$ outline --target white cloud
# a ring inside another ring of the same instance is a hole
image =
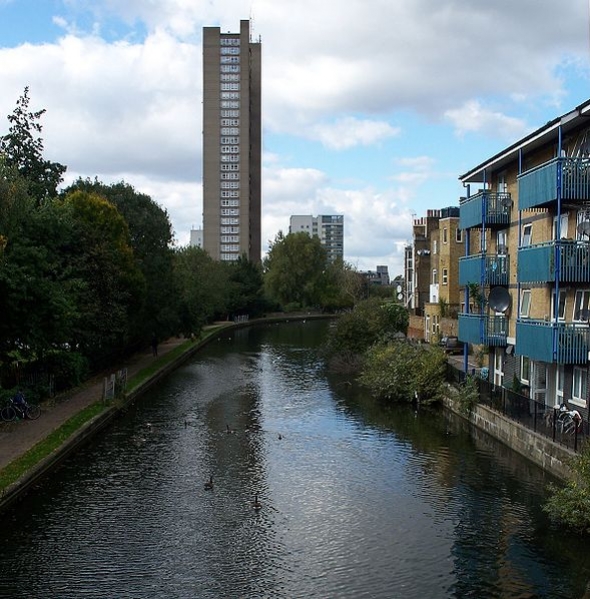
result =
[[[514,140],[526,133],[528,128],[526,123],[521,119],[507,116],[499,112],[484,108],[480,102],[473,100],[467,102],[459,108],[447,110],[444,115],[445,119],[452,123],[458,136],[461,136],[467,133],[483,133],[491,137],[496,136],[509,142]]]
[[[358,145],[365,146],[369,146],[385,139],[399,135],[399,128],[394,128],[386,122],[363,119],[359,119],[354,117],[346,117],[338,120],[334,123],[329,124],[325,123],[319,123],[310,129],[310,137],[319,141],[328,148],[336,150],[347,149]]]

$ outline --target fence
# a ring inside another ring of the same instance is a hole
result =
[[[573,423],[565,412],[503,387],[495,385],[487,380],[476,376],[476,380],[479,394],[478,403],[485,405],[511,419],[519,423],[524,427],[548,438],[575,451],[580,449],[584,440],[588,438],[590,431],[590,422],[582,419],[579,423]],[[447,363],[447,381],[454,384],[461,384],[465,379],[465,372]]]

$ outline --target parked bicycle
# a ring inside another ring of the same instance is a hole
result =
[[[38,405],[27,403],[24,397],[20,397],[18,395],[10,399],[2,409],[0,409],[0,418],[4,421],[13,421],[18,418],[23,419],[29,419],[34,420],[40,417],[41,411]]]
[[[551,428],[555,425],[556,429],[562,434],[569,435],[573,435],[580,427],[582,420],[580,413],[576,410],[570,410],[564,403],[552,409],[548,410],[545,416],[546,425]]]

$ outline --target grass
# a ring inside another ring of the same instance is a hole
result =
[[[72,417],[57,429],[50,433],[46,438],[39,442],[22,456],[16,459],[0,471],[0,494],[10,485],[17,481],[35,466],[57,449],[85,424],[108,408],[107,404],[100,402],[96,402]]]

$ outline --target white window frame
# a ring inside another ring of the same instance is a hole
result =
[[[531,302],[531,289],[524,289],[521,291],[520,318],[529,318]],[[526,297],[526,302],[524,301]]]
[[[574,404],[581,407],[586,407],[587,387],[587,377],[588,371],[586,367],[574,366],[572,378],[572,390],[570,403]]]
[[[583,310],[588,311],[590,308],[590,290],[587,289],[583,290],[576,290],[575,294],[572,321],[577,322],[583,322],[585,323],[589,321],[585,319],[584,320],[580,319],[580,314]]]
[[[559,292],[558,317],[558,321],[564,321],[565,317],[567,298],[567,289],[560,289]],[[555,322],[555,290],[553,290],[551,294],[551,309],[550,320]]]
[[[448,283],[448,270],[447,268],[443,268],[442,271],[442,285],[447,285]]]
[[[522,243],[521,247],[529,247],[532,243],[532,231],[533,227],[532,223],[525,223],[522,228]]]
[[[462,243],[463,241],[462,229],[458,228],[457,228],[455,232],[456,232],[456,242],[458,243]]]

